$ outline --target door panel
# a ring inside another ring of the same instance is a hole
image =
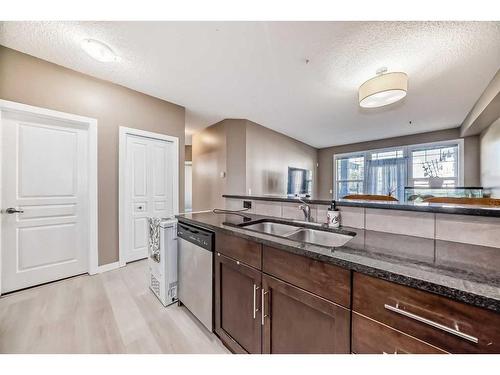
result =
[[[77,143],[78,131],[62,128],[53,128],[36,124],[18,123],[18,168],[19,172],[18,189],[18,198],[38,197],[36,198],[47,197],[75,196],[76,190],[78,168],[77,163]]]
[[[131,261],[147,257],[148,236],[147,221],[148,214],[147,205],[149,192],[148,191],[147,161],[149,144],[148,139],[139,137],[129,137],[127,145],[128,167],[129,175],[131,179],[130,184],[130,195],[128,204],[132,206],[132,210],[130,215],[131,225],[128,232],[130,237],[128,244],[127,261]]]
[[[215,261],[215,331],[232,351],[239,353],[261,353],[261,343],[260,302],[261,272],[232,259],[217,253]]]
[[[126,150],[126,156],[127,174],[125,191],[127,226],[126,224],[127,239],[125,259],[128,262],[148,257],[148,217],[169,217],[174,214],[173,203],[173,178],[171,166],[173,144],[170,142],[132,135],[127,135]]]
[[[75,261],[77,257],[76,249],[73,243],[77,240],[76,226],[74,223],[64,224],[37,226],[33,226],[26,228],[18,228],[18,267],[19,271],[59,264],[66,262]]]
[[[262,278],[262,284],[264,295],[264,304],[262,313],[264,314],[263,341],[263,353],[274,354],[293,354],[350,353],[350,314],[348,309],[305,291],[292,285],[264,274]]]
[[[2,200],[2,210],[12,206],[25,212],[2,215],[2,289],[3,293],[87,272],[88,264],[88,130],[61,121],[39,120],[35,115],[7,114],[2,121],[2,179],[3,183]]]

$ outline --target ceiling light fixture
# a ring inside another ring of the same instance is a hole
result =
[[[395,72],[387,73],[387,68],[384,67],[377,70],[377,76],[374,77],[363,83],[359,88],[359,105],[364,108],[375,108],[380,107],[394,103],[402,99],[406,96],[408,87],[408,77],[406,73],[400,72]]]
[[[107,62],[116,61],[117,57],[110,47],[103,43],[99,41],[92,39],[84,39],[81,44],[82,49],[93,58],[101,62]]]

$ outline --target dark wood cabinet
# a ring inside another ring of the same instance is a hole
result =
[[[345,303],[350,291],[350,277],[346,277],[342,269],[328,265],[324,266],[307,258],[290,254],[291,258],[282,258],[283,252],[269,247],[267,257],[261,258],[260,244],[223,234],[216,239],[217,251],[215,255],[215,331],[229,349],[236,353],[350,353],[350,310],[318,295],[320,293]],[[299,287],[266,274],[260,271],[261,263],[264,268],[286,280],[297,281]],[[287,271],[286,264],[291,264],[296,272]],[[334,286],[320,287],[323,282],[331,282]],[[262,310],[263,301],[266,309]]]
[[[353,312],[352,315],[352,352],[359,354],[446,354],[446,352],[429,344],[394,329],[383,324]]]
[[[236,353],[261,353],[261,325],[260,304],[261,272],[238,261],[224,256],[219,253],[215,253],[215,331],[232,351]]]
[[[264,303],[262,307],[261,316],[263,324],[263,353],[274,354],[287,354],[296,353],[300,354],[319,353],[350,353],[350,311],[334,303],[273,277],[263,274],[261,296]]]
[[[330,264],[299,255],[294,254],[268,246],[264,246],[263,251],[263,272],[285,281],[345,307],[350,307],[351,287],[351,276],[350,271]]]
[[[222,233],[217,233],[215,238],[216,246],[216,251],[221,253],[231,258],[235,259],[260,270],[262,265],[262,245],[256,242]]]
[[[353,311],[358,313],[450,353],[500,353],[500,314],[462,303],[437,295],[358,273],[354,273],[353,294]]]
[[[224,233],[216,233],[215,274],[215,332],[229,349],[236,353],[390,353],[500,353],[500,314],[427,292],[351,271],[329,264]]]

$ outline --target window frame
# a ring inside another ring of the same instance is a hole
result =
[[[364,187],[365,177],[366,157],[365,152],[351,152],[353,153],[339,154],[337,159],[335,154],[334,157],[334,165],[333,170],[334,180],[333,193],[335,197],[337,190],[337,184],[340,182],[357,182],[361,181]],[[358,179],[354,180],[343,180],[345,179],[339,180],[337,178],[337,160],[339,159],[354,158],[361,158],[359,157],[363,157],[363,179],[361,180]],[[342,155],[346,155],[348,157],[341,157]]]
[[[403,150],[403,158],[405,158],[407,167],[406,180],[406,187],[413,180],[413,176],[411,155],[412,151],[426,147],[433,148],[445,147],[449,145],[458,145],[458,157],[457,161],[458,165],[457,172],[457,187],[464,186],[464,139],[462,138],[457,139],[406,145],[374,149],[344,153],[334,154],[333,157],[333,176],[332,195],[333,199],[342,199],[337,196],[338,187],[337,186],[338,182],[347,181],[351,180],[337,180],[337,160],[355,157],[364,157],[364,165],[363,186],[365,183],[367,160],[371,159],[371,154],[376,153],[387,152],[399,150]]]

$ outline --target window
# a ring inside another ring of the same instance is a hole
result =
[[[362,194],[364,189],[363,187],[364,183],[364,164],[365,159],[364,156],[354,156],[346,158],[337,159],[337,170],[336,174],[337,178],[337,187],[338,195],[342,197],[351,194]]]
[[[460,171],[463,167],[463,140],[458,140],[365,151],[338,155],[334,155],[334,196],[338,199],[351,194],[366,194],[389,195],[396,197],[400,201],[404,201],[404,190],[405,186],[428,188],[445,187],[455,187],[463,185],[463,177]]]
[[[411,168],[410,172],[409,185],[416,187],[421,187],[425,188],[434,187],[455,187],[459,186],[458,164],[459,156],[459,149],[458,144],[449,146],[421,147],[411,149],[410,158]]]

